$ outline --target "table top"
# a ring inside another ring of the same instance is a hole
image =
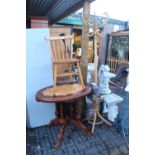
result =
[[[51,91],[53,88],[53,86],[50,86],[42,89],[37,92],[36,97],[36,99],[39,103],[39,101],[49,103],[57,103],[64,102],[68,103],[76,101],[81,98],[88,95],[91,91],[91,87],[88,85],[86,85],[84,89],[84,90],[76,92],[76,93],[64,96],[57,96],[55,97],[51,94],[53,93],[49,94],[51,93],[44,93],[47,92],[52,92]]]

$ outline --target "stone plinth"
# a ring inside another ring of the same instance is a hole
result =
[[[113,93],[111,94],[104,95],[104,105],[105,105],[103,113],[108,112],[108,119],[113,122],[114,122],[115,118],[117,118],[118,112],[118,108],[117,104],[123,101],[123,98]],[[107,110],[106,108],[107,106]]]

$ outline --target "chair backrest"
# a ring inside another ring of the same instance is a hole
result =
[[[48,37],[44,38],[48,41],[50,41],[48,43],[51,53],[51,55],[53,62],[56,61],[60,61],[68,58],[72,58],[72,49],[73,51],[72,44],[73,37],[72,35],[68,35],[66,36],[60,36]]]

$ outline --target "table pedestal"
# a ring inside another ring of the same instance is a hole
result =
[[[59,147],[61,143],[65,128],[66,125],[70,123],[74,124],[76,127],[82,130],[86,133],[87,136],[90,136],[91,135],[91,131],[83,125],[80,121],[80,103],[79,105],[80,99],[79,101],[68,103],[63,103],[65,102],[59,103],[57,103],[56,106],[56,114],[57,118],[53,120],[52,119],[49,125],[49,127],[51,127],[55,125],[61,125],[61,127],[58,135],[56,145],[55,143],[55,148],[59,148]],[[69,110],[66,110],[67,109]]]
[[[36,96],[36,100],[39,101],[49,103],[55,103],[56,107],[56,109],[55,113],[57,117],[56,119],[50,121],[49,127],[51,127],[55,125],[61,125],[61,126],[55,146],[57,148],[60,146],[64,132],[65,128],[65,126],[69,124],[70,123],[74,124],[76,127],[84,131],[88,136],[91,135],[91,131],[84,126],[80,121],[80,105],[81,99],[86,96],[91,92],[91,87],[88,85],[86,86],[84,90],[74,89],[79,87],[77,83],[75,88],[75,84],[66,86],[68,91],[68,94],[70,89],[76,91],[69,92],[72,93],[65,96],[60,96],[54,97],[52,91],[53,93],[53,88],[52,86],[44,88],[37,92]]]

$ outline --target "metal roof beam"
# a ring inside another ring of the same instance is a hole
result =
[[[27,17],[32,16],[48,16],[49,20],[49,23],[53,24],[54,23],[55,23],[66,16],[67,16],[72,13],[76,11],[82,7],[85,1],[91,2],[96,0],[26,0],[26,13]]]
[[[60,20],[61,19],[76,11],[82,7],[84,3],[84,1],[78,1],[80,2],[76,3],[76,5],[72,6],[72,7],[67,9],[64,13],[57,17],[55,19],[50,16],[49,17],[49,24],[53,24]]]
[[[52,5],[50,6],[49,7],[46,12],[45,15],[46,16],[47,16],[60,6],[64,3],[65,0],[60,0],[62,1],[58,0],[54,0]]]

